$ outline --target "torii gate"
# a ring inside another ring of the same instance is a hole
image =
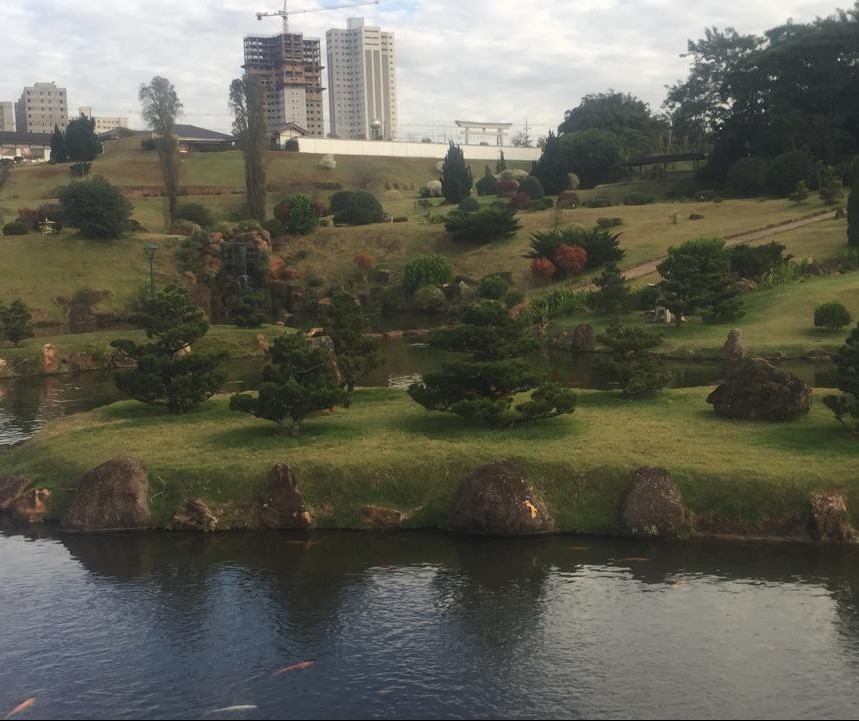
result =
[[[469,145],[472,133],[481,136],[496,136],[496,144],[499,148],[504,146],[504,137],[506,132],[512,127],[513,123],[500,123],[482,122],[464,121],[456,120],[456,125],[464,130],[465,136],[465,145]]]

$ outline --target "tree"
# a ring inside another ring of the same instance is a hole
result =
[[[498,186],[498,181],[488,165],[486,165],[484,175],[476,183],[476,189],[479,196],[492,196],[497,194]]]
[[[232,323],[240,328],[259,328],[268,322],[271,317],[271,300],[268,291],[259,289],[254,290],[246,289],[229,298],[229,316]]]
[[[155,76],[148,84],[140,85],[139,98],[142,104],[142,115],[149,128],[158,136],[156,142],[168,206],[168,213],[170,224],[176,220],[179,191],[179,164],[178,143],[174,130],[177,118],[181,115],[183,107],[173,86],[165,77]]]
[[[541,182],[547,195],[556,195],[568,189],[569,183],[569,173],[560,137],[549,131],[540,159],[536,163],[533,173]]]
[[[0,324],[2,324],[4,337],[16,347],[24,340],[33,337],[32,316],[28,308],[21,299],[17,299],[8,306],[0,305]]]
[[[843,186],[842,181],[837,172],[832,166],[824,165],[820,168],[819,175],[819,194],[824,203],[829,206],[837,204],[843,197]]]
[[[789,198],[794,204],[799,205],[804,204],[810,195],[810,189],[805,181],[799,181],[790,195]]]
[[[367,191],[360,190],[356,191],[339,191],[332,196],[330,203],[330,212],[334,217],[335,223],[345,225],[365,225],[382,222],[384,215],[384,211],[377,198]]]
[[[755,157],[741,158],[732,166],[727,179],[727,186],[731,195],[740,198],[750,198],[765,195],[767,188],[767,181],[768,165],[764,159]]]
[[[283,223],[287,233],[295,235],[307,235],[318,227],[318,217],[311,200],[307,195],[297,193],[289,196],[278,207],[275,212],[276,217]]]
[[[848,325],[852,322],[852,316],[844,305],[839,302],[829,302],[816,307],[814,315],[814,325],[818,328],[825,328],[836,331],[841,329]]]
[[[848,244],[851,247],[859,247],[859,156],[854,158],[851,166],[850,183],[850,195],[848,199],[847,211],[848,217],[848,228],[847,232]]]
[[[473,185],[473,177],[470,169],[465,161],[462,148],[451,141],[447,154],[443,162],[442,171],[442,194],[449,203],[457,204],[470,195]]]
[[[463,313],[463,325],[453,328],[433,331],[430,341],[432,346],[446,351],[471,355],[469,359],[446,362],[441,370],[424,374],[422,381],[414,384],[408,390],[410,397],[428,410],[454,413],[472,422],[497,428],[506,428],[521,423],[572,413],[576,403],[576,394],[555,383],[546,383],[543,378],[523,356],[533,350],[536,344],[523,336],[524,320],[512,318],[504,306],[494,301],[482,301]],[[515,396],[530,391],[530,400],[514,405]]]
[[[246,202],[251,217],[261,223],[265,221],[266,192],[265,187],[266,174],[263,162],[263,153],[267,144],[267,134],[265,116],[265,90],[257,79],[245,73],[242,78],[233,80],[230,87],[229,102],[234,116],[233,131],[244,157],[245,171]]]
[[[51,162],[59,164],[66,163],[68,160],[65,144],[65,140],[62,132],[56,124],[52,135],[50,157]]]
[[[249,414],[259,418],[272,421],[282,426],[287,421],[286,429],[289,435],[299,436],[301,423],[312,413],[338,406],[349,407],[348,393],[338,385],[333,368],[333,358],[325,348],[311,343],[303,334],[296,333],[277,337],[268,351],[271,363],[262,370],[262,382],[256,397],[246,394],[235,394],[230,401],[231,410]]]
[[[496,174],[500,174],[506,170],[507,170],[507,166],[505,156],[503,150],[500,150],[499,158],[496,164]]]
[[[804,152],[792,150],[778,156],[770,163],[767,173],[767,182],[770,192],[779,197],[786,197],[795,192],[800,183],[807,186],[815,181],[815,169],[813,160]]]
[[[152,342],[145,345],[123,339],[113,341],[111,345],[125,353],[136,362],[136,367],[116,374],[113,379],[118,389],[133,399],[152,405],[165,406],[170,413],[187,412],[211,397],[224,383],[226,375],[217,368],[227,354],[205,354],[191,351],[191,346],[208,333],[208,323],[202,310],[193,303],[185,290],[171,285],[143,304],[139,312],[132,314],[130,323],[142,328]]]
[[[564,135],[561,139],[561,145],[567,161],[567,169],[579,176],[583,188],[592,188],[598,185],[617,181],[621,176],[622,149],[619,141],[613,133],[597,128]]]
[[[593,280],[599,290],[593,295],[592,304],[595,311],[606,315],[620,315],[629,310],[632,304],[632,295],[629,288],[626,284],[625,279],[616,265],[612,263],[606,267],[602,273]]]
[[[131,203],[118,188],[112,185],[102,177],[98,176],[91,179],[72,183],[59,190],[59,201],[66,224],[78,228],[85,237],[103,240],[116,239],[129,229],[133,207]]]
[[[531,148],[533,145],[530,135],[525,130],[521,130],[512,136],[510,143],[514,147]]]
[[[95,132],[95,121],[82,115],[80,117],[70,122],[65,133],[65,147],[68,160],[75,162],[91,162],[104,150]]]
[[[610,359],[601,361],[598,365],[599,370],[618,383],[626,397],[638,399],[650,396],[665,387],[669,378],[662,361],[649,352],[663,343],[661,335],[641,328],[628,328],[616,320],[605,332],[597,337],[598,343],[608,347],[610,351]]]
[[[839,396],[831,395],[824,398],[824,403],[833,413],[838,421],[850,431],[859,434],[859,324],[853,330],[845,343],[839,350],[833,358],[837,368],[838,388],[843,393]]]
[[[521,227],[516,215],[516,208],[509,206],[502,207],[485,207],[475,212],[452,211],[447,216],[444,225],[446,232],[450,233],[454,242],[460,244],[485,244],[513,236]]]
[[[384,362],[378,357],[380,342],[375,338],[369,336],[370,321],[357,299],[341,289],[332,295],[332,303],[328,308],[324,322],[323,334],[331,339],[334,345],[336,360],[345,386],[348,392],[353,392],[357,382]]]

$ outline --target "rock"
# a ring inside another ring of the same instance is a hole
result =
[[[197,287],[198,283],[197,277],[195,273],[191,271],[185,271],[180,274],[181,280],[186,289],[191,290]]]
[[[330,361],[329,368],[332,380],[338,386],[342,384],[343,380],[337,361],[334,343],[332,338],[328,336],[313,336],[308,339],[309,344],[315,348],[321,348],[327,351],[330,356]]]
[[[62,527],[67,530],[82,531],[115,531],[148,528],[151,523],[149,504],[149,479],[145,466],[138,460],[128,457],[118,457],[107,462],[85,474],[81,480],[72,502],[62,519]]]
[[[758,289],[758,285],[755,281],[746,278],[742,278],[733,283],[733,287],[737,290],[741,292],[746,292],[753,291]]]
[[[828,362],[831,358],[830,354],[822,350],[817,349],[814,349],[807,351],[804,357],[806,361],[817,363],[824,362]]]
[[[690,214],[689,219],[691,221],[696,221],[703,220],[704,216],[700,214],[692,213],[694,214]]]
[[[187,344],[174,353],[173,357],[177,359],[192,354],[192,347]]]
[[[81,352],[75,352],[66,356],[63,360],[69,367],[72,372],[82,372],[95,370],[101,368],[101,363],[91,353]]]
[[[788,421],[800,419],[810,411],[812,403],[812,389],[794,375],[775,367],[764,359],[758,358],[746,362],[734,372],[708,397],[707,402],[713,405],[717,414],[730,418],[773,421]]]
[[[661,469],[644,467],[637,470],[632,474],[630,486],[621,506],[620,518],[621,530],[626,535],[634,537],[658,537],[675,536],[685,527],[687,520],[687,513],[679,490],[667,471]]]
[[[272,529],[295,529],[306,530],[312,526],[312,517],[306,509],[293,472],[290,467],[284,464],[275,465],[269,475],[268,484],[263,498],[260,516],[261,525],[265,528]]]
[[[0,377],[8,377],[14,375],[14,372],[11,367],[9,363],[4,359],[0,357]]]
[[[859,534],[850,524],[846,501],[840,492],[833,490],[821,492],[812,492],[809,497],[809,501],[811,508],[811,516],[810,533],[815,540],[824,543],[854,543],[859,542]]]
[[[34,524],[42,522],[48,509],[48,504],[52,496],[52,491],[45,489],[31,489],[25,493],[17,500],[12,508],[12,514],[15,519],[21,522]]]
[[[197,498],[188,501],[179,508],[174,516],[172,523],[174,528],[182,530],[189,530],[207,532],[215,531],[219,523],[219,519],[212,513],[206,504],[202,499]]]
[[[721,357],[731,360],[743,360],[745,357],[745,350],[741,338],[742,332],[738,329],[732,329],[729,333],[721,351]]]
[[[400,528],[403,518],[403,514],[392,509],[375,506],[367,506],[359,509],[359,518],[362,525],[366,528],[374,530],[391,530]]]
[[[270,344],[264,335],[258,334],[256,337],[256,344],[258,349],[263,352],[267,352],[270,348]]]
[[[515,537],[547,534],[555,530],[554,523],[543,502],[529,481],[524,478],[510,463],[496,462],[479,468],[463,481],[456,494],[450,518],[450,525],[453,530],[468,533]]]
[[[460,281],[457,285],[458,293],[460,299],[466,302],[471,302],[476,298],[477,294],[476,289],[464,281]]]
[[[30,484],[30,479],[23,476],[0,476],[0,512],[4,512],[10,509],[21,496]]]
[[[58,349],[50,343],[43,346],[41,356],[41,369],[44,374],[54,374],[58,372],[60,364],[60,357]]]
[[[571,342],[573,351],[587,353],[594,352],[595,348],[595,336],[593,328],[590,324],[580,324],[574,330]]]
[[[119,369],[135,367],[136,363],[135,359],[130,356],[127,352],[121,349],[113,349],[109,363],[110,367]]]

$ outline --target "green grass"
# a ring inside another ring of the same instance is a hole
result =
[[[562,531],[609,534],[617,531],[617,510],[631,471],[643,465],[664,466],[676,480],[692,512],[729,523],[752,523],[803,515],[809,490],[843,487],[854,514],[859,507],[859,442],[843,431],[819,401],[808,419],[786,425],[721,420],[705,403],[707,388],[671,391],[645,403],[624,401],[616,393],[582,392],[576,414],[503,432],[474,428],[454,416],[426,413],[403,393],[387,390],[357,392],[352,408],[308,420],[298,440],[277,432],[275,425],[228,411],[226,398],[215,399],[187,416],[170,416],[131,401],[50,423],[33,441],[0,454],[3,472],[29,475],[36,484],[55,490],[54,516],[61,514],[83,473],[120,453],[139,457],[150,468],[155,524],[166,524],[183,499],[200,495],[221,514],[227,527],[242,527],[252,517],[269,469],[277,462],[292,465],[306,500],[320,527],[358,527],[357,511],[362,505],[379,504],[411,513],[409,526],[443,526],[455,488],[466,474],[482,463],[502,458],[518,464],[540,490]]]

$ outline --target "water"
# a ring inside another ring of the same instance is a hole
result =
[[[0,535],[0,715],[30,696],[38,700],[29,718],[198,718],[218,708],[252,704],[254,711],[212,714],[206,718],[621,718],[855,718],[859,694],[859,558],[855,551],[803,548],[629,543],[595,539],[556,538],[533,541],[483,541],[423,533],[386,536],[325,533],[308,542],[274,533],[215,536],[151,535],[39,538]],[[275,670],[303,661],[315,661],[313,667],[275,677]]]

